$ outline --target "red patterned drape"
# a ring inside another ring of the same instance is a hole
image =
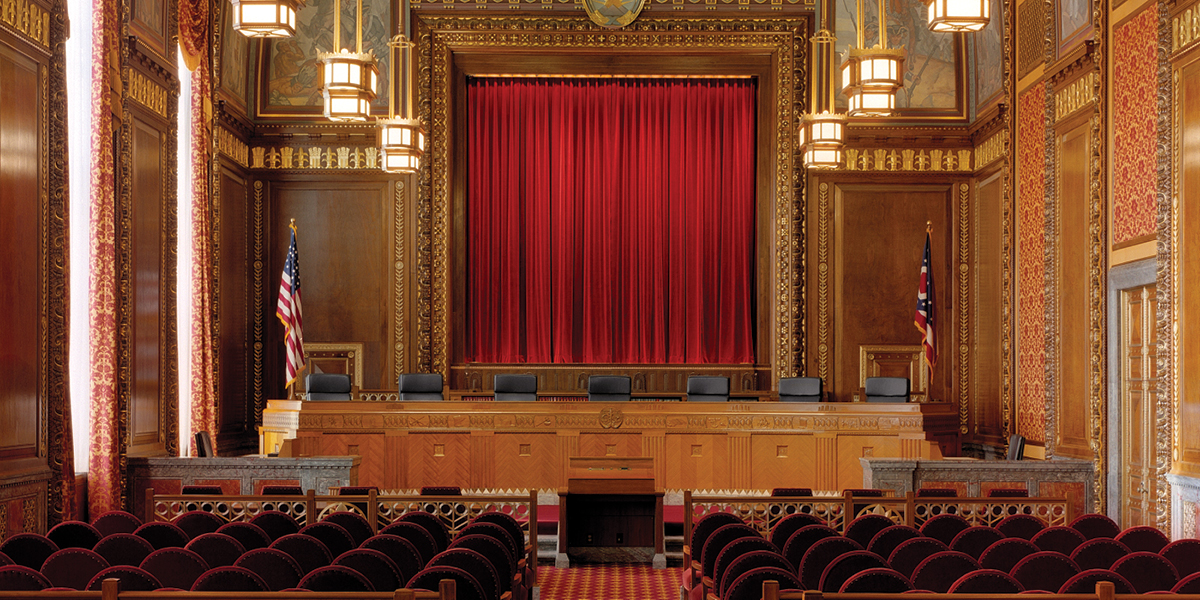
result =
[[[190,217],[192,236],[192,261],[188,283],[191,287],[191,344],[190,355],[191,377],[191,431],[208,431],[214,438],[216,433],[215,384],[214,378],[215,352],[212,319],[212,265],[211,224],[212,206],[210,190],[211,132],[212,111],[211,104],[210,0],[179,0],[180,46],[192,78],[192,97],[181,101],[190,101],[192,109],[191,140],[193,204]]]
[[[1157,223],[1156,192],[1158,181],[1157,155],[1158,131],[1157,123],[1158,15],[1158,3],[1152,3],[1136,16],[1113,30],[1113,75],[1111,88],[1113,100],[1113,172],[1112,243],[1119,244],[1144,240],[1155,235]]]
[[[467,323],[466,360],[475,362],[608,363],[749,363],[754,361],[753,305],[756,107],[756,84],[750,79],[663,79],[481,78],[468,84]]]
[[[118,42],[120,31],[119,0],[95,0],[93,23],[92,139],[91,152],[93,159],[90,188],[89,262],[90,382],[91,437],[88,484],[89,512],[94,515],[121,507],[119,415],[116,388],[116,305],[115,202],[112,97],[114,87],[120,87]]]

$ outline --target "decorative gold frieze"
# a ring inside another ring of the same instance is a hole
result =
[[[1055,115],[1056,122],[1072,114],[1085,106],[1092,104],[1094,97],[1094,88],[1096,81],[1096,73],[1092,71],[1076,80],[1054,95]]]
[[[996,160],[1004,156],[1006,133],[1007,132],[1003,131],[992,136],[975,148],[975,162],[974,166],[975,170],[979,170]]]
[[[481,11],[537,10],[570,13],[574,13],[583,9],[581,0],[417,0],[412,3],[412,7],[417,10],[437,10],[468,9],[474,12]],[[815,0],[658,0],[647,0],[645,10],[702,10],[724,12],[735,11],[741,14],[750,13],[777,12],[789,7],[814,7]]]
[[[1172,19],[1171,24],[1172,46],[1172,52],[1177,52],[1189,46],[1200,39],[1200,5],[1193,5]]]
[[[33,40],[45,49],[50,49],[50,29],[51,15],[35,2],[31,0],[0,0],[0,22],[14,29],[25,36]]]
[[[971,149],[906,149],[902,150],[890,149],[847,149],[846,171],[898,171],[941,172],[972,171]]]
[[[127,69],[128,87],[128,97],[147,108],[160,117],[170,120],[174,118],[168,110],[168,102],[169,94],[168,90],[144,74],[134,69]]]
[[[829,183],[823,182],[819,184],[818,203],[818,328],[818,375],[824,382],[830,382],[829,375],[830,364],[829,321],[829,285],[828,281],[829,273]]]
[[[291,170],[378,169],[378,149],[374,147],[344,147],[320,146],[300,147],[285,146],[281,147],[255,147],[250,150],[250,168],[257,169]]]
[[[216,127],[216,144],[218,152],[223,153],[244,168],[249,166],[249,146],[227,129],[223,127]]]

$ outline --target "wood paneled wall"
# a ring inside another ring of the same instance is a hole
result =
[[[71,500],[63,494],[72,480],[62,474],[71,470],[64,416],[66,409],[66,210],[63,115],[65,111],[62,43],[66,36],[65,20],[54,2],[29,1],[20,15],[0,10],[0,136],[0,271],[0,425],[0,539],[22,532],[44,532],[49,525],[70,517]]]
[[[1188,374],[1200,373],[1200,136],[1183,135],[1176,139],[1175,167],[1177,172],[1177,243],[1174,263],[1177,289],[1176,303],[1179,337],[1177,344],[1177,415],[1175,425],[1176,437],[1173,472],[1192,477],[1200,477],[1200,427],[1200,378]],[[1176,88],[1173,102],[1176,120],[1175,132],[1188,132],[1200,127],[1200,49],[1194,48],[1178,57],[1174,65]]]
[[[116,221],[118,351],[117,356],[117,387],[121,442],[127,455],[144,456],[175,455],[178,451],[178,361],[176,311],[177,203],[177,115],[179,84],[174,63],[162,57],[169,52],[152,44],[139,42],[139,38],[123,38],[121,126],[115,149],[117,194]],[[136,19],[147,15],[133,10],[127,27],[137,30],[147,25]],[[160,17],[166,20],[159,26],[173,29],[175,18],[173,6]],[[121,494],[127,500],[130,489]]]
[[[991,174],[981,180],[976,188],[976,200],[973,207],[974,243],[974,300],[971,304],[973,355],[971,371],[972,434],[974,442],[1000,447],[1005,444],[1008,433],[1002,377],[1005,371],[1003,306],[1004,288],[1004,269],[1010,262],[1005,260],[1005,245],[1004,234],[1006,217],[1004,190],[1006,172],[1002,170]]]
[[[257,451],[257,444],[253,351],[253,320],[255,312],[255,291],[253,255],[255,225],[261,226],[261,200],[252,201],[249,180],[241,166],[223,157],[218,161],[217,178],[217,195],[213,202],[218,214],[212,216],[213,248],[216,270],[213,274],[217,315],[213,323],[216,333],[218,359],[216,385],[218,432],[216,439],[218,455],[234,455]]]
[[[380,171],[352,175],[288,176],[273,180],[268,187],[269,256],[267,273],[269,310],[273,315],[278,281],[287,251],[289,221],[295,219],[300,260],[304,317],[304,340],[308,343],[362,342],[363,389],[394,389],[396,372],[394,367],[396,278],[395,251],[397,219],[394,181]],[[282,326],[272,316],[267,326],[266,390],[271,398],[284,397]]]
[[[1092,439],[1091,413],[1088,393],[1091,355],[1090,266],[1089,211],[1091,152],[1091,130],[1090,113],[1055,124],[1056,140],[1057,192],[1054,196],[1056,222],[1050,242],[1057,259],[1052,281],[1054,303],[1051,308],[1057,315],[1057,334],[1050,350],[1050,363],[1054,365],[1052,397],[1057,399],[1052,433],[1054,454],[1074,458],[1090,458],[1093,454],[1088,442]]]

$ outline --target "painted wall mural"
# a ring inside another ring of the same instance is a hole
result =
[[[244,108],[246,104],[247,90],[248,58],[250,46],[250,39],[234,31],[232,27],[232,10],[225,10],[222,33],[221,70],[221,77],[220,81],[222,89],[230,95],[240,100]]]
[[[1157,179],[1156,156],[1156,114],[1157,29],[1158,25],[1157,4],[1152,5],[1115,30],[1113,36],[1113,121],[1114,133],[1112,241],[1116,246],[1154,235],[1156,224],[1155,186]]]
[[[334,50],[334,36],[333,31],[335,0],[311,0],[297,13],[297,31],[294,37],[267,43],[268,91],[264,103],[267,108],[288,107],[320,107],[322,103],[320,87],[322,82],[318,54]],[[387,42],[390,38],[391,9],[389,0],[363,0],[363,52],[373,51],[379,62],[380,77],[378,95],[373,106],[387,107],[390,76],[390,65]],[[341,46],[354,51],[356,36],[357,2],[347,1],[341,3]]]
[[[923,3],[898,0],[886,0],[888,46],[893,48],[902,46],[907,49],[904,86],[897,96],[896,107],[904,109],[916,108],[944,110],[956,108],[957,95],[956,56],[954,34],[930,32],[927,22],[927,8]],[[856,44],[856,0],[840,0],[837,12],[837,62],[839,66],[847,48]],[[874,2],[866,2],[864,39],[867,48],[878,44],[878,11]],[[845,98],[838,93],[839,105],[845,105]]]
[[[1017,433],[1034,442],[1045,442],[1045,367],[1046,363],[1045,340],[1045,191],[1045,136],[1046,132],[1045,113],[1046,90],[1039,84],[1020,95],[1018,103],[1017,128],[1017,195],[1016,199],[1018,240],[1017,255]]]
[[[1003,56],[1001,32],[1004,22],[1004,3],[999,0],[990,0],[991,21],[982,31],[968,37],[974,40],[975,56],[975,65],[976,105],[980,108],[985,108],[1000,100],[1003,85]]]
[[[1083,33],[1084,29],[1091,29],[1092,6],[1090,0],[1057,0],[1059,56],[1063,54],[1066,48],[1073,44],[1076,37]],[[1079,39],[1090,37],[1090,35],[1082,35]]]

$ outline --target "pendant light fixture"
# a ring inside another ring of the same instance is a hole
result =
[[[282,38],[294,36],[295,32],[297,11],[301,3],[300,0],[231,0],[233,29],[248,37],[267,38]]]
[[[848,101],[848,116],[853,117],[879,117],[890,116],[895,110],[895,93],[902,87],[903,67],[905,52],[903,48],[889,49],[887,45],[887,27],[884,0],[878,0],[879,43],[871,49],[865,48],[865,16],[863,0],[857,0],[857,47],[850,46],[841,67],[842,79],[842,91]]]
[[[389,118],[378,120],[379,136],[382,158],[382,170],[392,173],[413,173],[418,170],[423,152],[425,133],[416,113],[415,90],[415,43],[409,40],[403,33],[394,37],[388,44],[392,58],[392,82],[397,82],[399,86],[393,85],[389,100]],[[397,95],[399,95],[399,110],[397,111]]]
[[[323,66],[323,80],[324,116],[332,121],[345,122],[360,122],[369,119],[371,102],[375,99],[378,80],[378,69],[374,53],[362,51],[362,0],[358,0],[358,18],[356,24],[356,52],[340,48],[340,0],[336,0],[334,24],[334,51],[319,54],[319,59]]]
[[[936,32],[973,32],[981,30],[990,22],[990,0],[930,0],[928,6],[928,18],[929,28]]]
[[[797,145],[802,153],[805,166],[814,169],[838,169],[844,163],[844,142],[847,119],[845,115],[835,112],[834,95],[834,47],[836,37],[829,28],[829,17],[833,0],[824,0],[821,4],[821,27],[812,38],[812,72],[810,112],[801,116],[797,133]]]

